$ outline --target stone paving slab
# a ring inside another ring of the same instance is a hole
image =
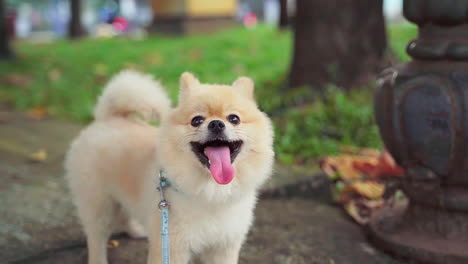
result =
[[[9,113],[11,118],[6,122],[0,123],[0,263],[46,264],[65,263],[85,263],[86,253],[84,238],[64,182],[62,165],[64,154],[70,142],[83,126],[55,120],[32,121],[17,113]],[[279,168],[264,192],[270,194],[265,196],[271,198],[260,201],[256,211],[256,220],[247,241],[242,251],[240,263],[299,263],[324,263],[328,264],[351,263],[400,263],[374,249],[367,243],[360,227],[351,222],[342,212],[340,208],[331,205],[323,199],[327,192],[322,180],[306,172]],[[118,237],[121,246],[109,250],[111,263],[145,263],[146,253],[146,240],[130,240],[124,237]],[[28,160],[28,154],[42,148],[47,149],[48,159],[43,163],[33,163]],[[298,187],[309,199],[272,199],[271,197],[291,196]]]
[[[72,208],[70,199],[62,176],[63,172],[62,165],[65,151],[71,139],[76,136],[81,126],[69,123],[52,120],[38,121],[32,121],[17,113],[8,113],[9,120],[0,124],[0,263],[3,263],[28,256],[38,254],[44,250],[60,248],[75,244],[76,240],[81,239],[82,235],[76,219],[75,212]],[[29,160],[28,156],[39,149],[46,149],[49,158],[43,163],[34,163]]]

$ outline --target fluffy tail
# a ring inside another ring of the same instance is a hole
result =
[[[105,120],[114,117],[127,117],[136,114],[141,115],[144,119],[149,121],[161,118],[170,108],[170,101],[163,88],[160,83],[154,80],[151,75],[144,74],[130,70],[124,70],[112,78],[104,89],[103,93],[99,98],[95,108],[94,115],[96,120]]]

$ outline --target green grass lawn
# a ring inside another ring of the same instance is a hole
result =
[[[47,107],[50,113],[56,116],[78,120],[90,120],[92,106],[105,81],[116,72],[126,68],[136,68],[153,74],[162,81],[174,99],[177,92],[178,78],[183,71],[193,71],[203,82],[231,82],[239,75],[249,75],[259,83],[285,74],[289,60],[291,45],[290,34],[276,32],[273,28],[261,27],[253,31],[242,29],[231,30],[210,36],[203,36],[179,38],[155,37],[140,41],[121,38],[107,39],[87,39],[76,42],[62,41],[50,44],[36,45],[25,43],[17,43],[16,50],[20,57],[17,62],[0,64],[0,74],[17,73],[24,74],[31,81],[30,85],[19,87],[1,85],[1,97],[11,101],[20,109],[27,109],[38,105]]]
[[[272,115],[275,122],[276,136],[276,148],[279,159],[286,163],[305,161],[318,156],[335,153],[344,145],[380,147],[380,141],[372,117],[371,97],[368,89],[346,95],[335,90],[323,99],[296,107],[284,108],[285,102],[296,101],[308,93],[307,89],[300,89],[289,94],[279,94],[279,85],[287,76],[291,57],[292,37],[291,32],[278,32],[274,27],[261,26],[251,30],[240,28],[230,30],[207,36],[173,37],[153,36],[141,41],[122,38],[104,39],[88,39],[72,42],[64,40],[48,44],[32,44],[24,42],[15,43],[15,49],[19,57],[16,61],[0,63],[0,102],[9,102],[18,109],[25,110],[40,106],[46,108],[48,113],[55,117],[86,122],[90,121],[93,107],[97,96],[110,76],[125,68],[135,68],[155,75],[167,88],[172,98],[176,98],[178,86],[178,78],[183,71],[193,71],[202,82],[215,83],[229,83],[241,75],[251,76],[257,83],[257,98],[262,108]],[[399,60],[407,60],[404,50],[407,41],[416,35],[415,27],[401,26],[390,26],[389,31],[390,46]]]

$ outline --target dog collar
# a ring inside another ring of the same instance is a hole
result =
[[[167,175],[167,173],[163,170],[161,170],[160,173],[160,179],[162,175],[163,177],[166,181],[167,187],[172,187],[170,188],[176,192],[181,193],[183,193],[182,192],[173,179]]]

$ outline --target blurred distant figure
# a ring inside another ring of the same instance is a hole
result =
[[[14,57],[13,52],[10,46],[9,40],[8,27],[8,21],[6,17],[6,7],[4,1],[5,0],[0,0],[0,58],[1,60],[10,59]]]
[[[246,28],[251,28],[255,27],[258,23],[257,15],[255,13],[251,12],[249,13],[248,13],[244,16],[243,21],[244,26],[248,27]]]
[[[119,6],[117,2],[113,0],[105,0],[107,1],[103,1],[103,5],[99,8],[98,13],[100,22],[111,23],[113,22],[114,18],[118,16],[119,10]]]
[[[17,37],[22,38],[28,37],[31,32],[32,28],[31,16],[32,18],[32,8],[30,4],[28,3],[23,3],[18,7],[17,17],[15,21],[15,25]]]
[[[278,24],[280,11],[280,5],[278,0],[265,0],[263,3],[263,14],[264,22],[268,23],[269,24]]]
[[[59,36],[65,36],[67,33],[67,25],[70,19],[70,11],[68,7],[68,3],[69,4],[67,0],[50,0],[50,7],[48,11],[48,16],[53,32]]]
[[[94,35],[98,37],[111,37],[124,34],[125,35],[130,35],[137,38],[146,36],[146,31],[144,28],[151,23],[153,16],[153,12],[149,4],[149,0],[103,0],[97,10],[98,21],[94,29]]]
[[[113,21],[112,24],[115,30],[116,30],[119,32],[123,32],[127,31],[129,27],[129,23],[127,19],[123,17],[119,16],[120,17],[116,17]]]

